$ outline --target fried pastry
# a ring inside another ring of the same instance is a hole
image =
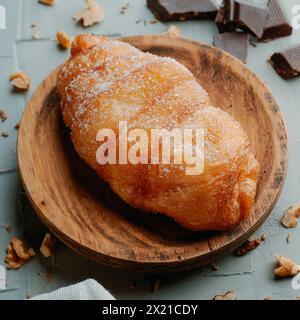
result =
[[[103,180],[107,182],[115,193],[128,204],[143,211],[164,214],[174,219],[182,226],[194,231],[217,230],[227,230],[235,227],[252,212],[259,172],[259,166],[251,150],[248,137],[242,126],[228,114],[217,107],[213,106],[207,93],[197,82],[189,70],[173,59],[145,53],[126,43],[92,35],[79,35],[73,41],[70,59],[60,67],[57,82],[57,90],[61,100],[61,106],[64,122],[70,130],[72,142],[78,154]],[[128,130],[135,128],[142,128],[151,135],[150,130],[154,128],[172,130],[178,128],[204,128],[204,170],[201,174],[188,175],[185,170],[188,164],[184,162],[180,165],[172,164],[131,163],[101,164],[97,160],[96,154],[101,142],[96,139],[99,129],[108,128],[120,135],[118,124],[123,121],[127,122]]]

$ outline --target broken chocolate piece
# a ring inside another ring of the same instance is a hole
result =
[[[261,38],[264,32],[264,27],[266,23],[267,17],[267,9],[257,6],[240,3],[236,1],[234,6],[233,19],[234,23],[241,29],[247,31],[251,33],[258,38]]]
[[[270,61],[270,62],[275,70],[282,78],[286,79],[290,79],[295,77],[300,76],[300,44],[293,46],[284,50],[280,52],[276,52],[271,56]]]
[[[147,5],[154,14],[158,20],[163,21],[181,21],[195,19],[215,19],[216,15],[218,11],[218,7],[214,3],[212,0],[184,0],[186,1],[178,0],[147,0]]]
[[[243,0],[224,0],[222,5],[218,12],[215,21],[220,32],[229,32],[238,29],[248,32],[255,36],[262,41],[267,41],[290,35],[292,32],[292,28],[288,23],[281,9],[277,0],[269,0],[266,7],[260,6],[256,4],[248,2],[247,3]]]
[[[288,22],[277,0],[270,0],[268,6],[268,12],[263,34],[261,38],[262,41],[267,41],[272,40],[283,37],[288,36],[291,34],[293,29]]]
[[[231,32],[236,30],[236,26],[234,22],[230,20],[232,1],[230,0],[224,0],[216,16],[215,21],[220,33],[227,32]]]
[[[249,35],[247,33],[241,32],[229,32],[218,35],[214,35],[213,38],[213,45],[227,52],[236,57],[245,63],[246,63],[248,50]]]

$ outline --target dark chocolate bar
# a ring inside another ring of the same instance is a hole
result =
[[[276,71],[281,77],[285,79],[289,79],[294,78],[300,76],[300,44],[299,44],[297,45],[296,45],[279,52],[275,52],[270,58],[270,62]]]
[[[255,36],[262,41],[274,40],[274,39],[290,35],[292,32],[292,28],[287,21],[281,9],[277,0],[269,0],[267,6],[268,7],[262,7],[240,0],[224,0],[222,5],[217,14],[215,21],[220,32],[229,32],[238,29],[248,32]]]
[[[181,21],[195,19],[215,19],[216,15],[218,11],[218,7],[214,4],[213,0],[147,0],[147,4],[150,10],[153,12],[157,19],[163,22],[168,21]]]
[[[214,35],[213,38],[213,45],[231,54],[239,59],[245,63],[247,59],[248,49],[249,36],[247,33],[241,32],[226,32],[228,33],[223,33],[219,35]]]

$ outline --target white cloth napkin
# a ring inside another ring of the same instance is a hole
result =
[[[115,300],[115,298],[101,285],[93,279],[87,279],[85,281],[59,289],[47,294],[44,294],[33,297],[32,300]]]

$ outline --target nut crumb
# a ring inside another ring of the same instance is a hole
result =
[[[7,115],[4,110],[0,110],[0,118],[2,122],[6,121],[7,119]]]
[[[286,227],[287,228],[295,228],[297,225],[298,218],[300,217],[300,204],[296,204],[292,206],[291,206],[286,210],[285,211],[281,220],[282,225]]]
[[[56,34],[56,38],[58,43],[62,49],[67,49],[71,48],[72,42],[72,38],[66,32],[62,31],[58,31]]]
[[[283,256],[277,255],[276,258],[278,263],[278,267],[276,269],[275,267],[274,273],[277,278],[281,278],[294,276],[300,272],[300,265],[298,265],[293,261]]]
[[[104,12],[99,3],[94,1],[95,0],[85,0],[86,4],[87,7],[78,12],[74,17],[76,21],[81,23],[84,27],[88,27],[100,22],[104,19]]]
[[[17,89],[22,90],[28,90],[30,87],[30,78],[24,72],[20,71],[19,72],[13,73],[10,77],[10,81],[13,86]]]
[[[130,284],[130,288],[132,289],[136,289],[137,285],[136,281],[134,280],[132,280]]]
[[[235,252],[237,256],[242,256],[255,249],[260,245],[261,241],[260,239],[256,239],[252,240],[248,240],[240,247]]]
[[[213,271],[218,271],[220,269],[218,265],[214,262],[213,263],[212,262],[210,266]]]
[[[7,225],[6,224],[5,229],[7,233],[11,233],[12,229],[13,228],[9,225]]]
[[[161,284],[160,280],[155,280],[151,285],[151,293],[155,293],[159,289]]]
[[[40,39],[40,35],[39,31],[35,30],[34,30],[32,34],[32,39],[36,40]]]
[[[9,137],[9,133],[7,132],[1,132],[1,136],[5,138]]]
[[[39,3],[44,4],[50,6],[52,6],[56,4],[57,0],[39,0]]]
[[[292,234],[288,234],[286,238],[287,243],[290,243],[291,235]]]
[[[18,269],[24,265],[31,257],[35,256],[35,251],[31,248],[27,250],[25,247],[23,242],[15,237],[13,237],[10,243],[7,248],[7,254],[5,258],[5,260],[8,269],[14,269],[12,270]]]
[[[26,299],[31,299],[32,297],[32,295],[28,293],[27,295],[26,293]]]
[[[46,204],[46,203],[43,199],[41,202],[42,207],[43,206],[47,205]]]
[[[224,294],[222,296],[221,294],[219,295],[215,295],[212,300],[236,300],[236,295],[234,291],[229,291]]]
[[[14,127],[14,129],[18,130],[20,127],[20,123],[16,123]]]
[[[46,283],[50,283],[53,279],[52,272],[51,274],[50,270],[47,269],[45,273],[45,279]]]
[[[171,25],[167,31],[162,34],[167,35],[173,37],[181,37],[181,32],[179,28],[174,25]]]
[[[268,239],[268,235],[267,234],[263,234],[261,237],[261,241],[266,241]]]
[[[41,245],[40,250],[43,256],[46,258],[50,257],[50,256],[54,255],[55,250],[54,247],[56,240],[52,234],[48,233],[46,233],[46,234]]]

